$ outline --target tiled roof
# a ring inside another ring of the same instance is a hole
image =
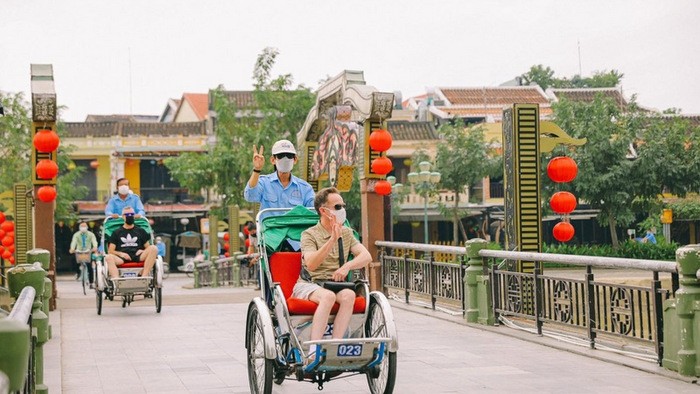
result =
[[[131,135],[151,135],[155,136],[162,135],[202,135],[206,134],[206,122],[200,122],[164,123],[156,123],[124,122],[120,123],[112,122],[72,122],[64,123],[67,137],[71,138],[91,136],[96,137],[126,136]]]
[[[255,97],[254,99],[253,91],[223,91],[224,96],[239,109],[256,107]]]
[[[541,89],[537,86],[512,87],[509,86],[505,87],[489,87],[467,88],[448,88],[444,87],[439,89],[443,96],[449,101],[451,105],[462,105],[490,107],[508,105],[516,103],[537,103],[541,105],[549,105],[549,100]]]
[[[447,114],[459,117],[475,117],[473,118],[491,116],[495,119],[500,119],[502,116],[502,112],[505,105],[502,107],[493,107],[489,108],[479,107],[437,107],[442,111],[446,112]],[[553,112],[550,106],[540,106],[540,117],[550,116]]]
[[[91,115],[87,115],[85,122],[141,122],[145,123],[150,122],[158,122],[158,115],[137,115],[123,114],[101,115]]]
[[[206,119],[208,112],[208,94],[192,93],[184,93],[182,100],[188,102],[199,120],[202,120]]]
[[[627,107],[627,102],[619,88],[577,88],[575,89],[548,89],[548,93],[556,100],[563,98],[571,101],[584,102],[592,102],[598,94],[612,99],[622,108]]]
[[[405,121],[389,121],[387,124],[387,128],[394,140],[433,140],[438,139],[436,131],[432,122],[424,121],[417,121],[413,122]]]

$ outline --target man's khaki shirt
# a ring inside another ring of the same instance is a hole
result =
[[[319,222],[316,226],[311,227],[303,232],[301,238],[301,249],[302,255],[308,252],[313,252],[318,250],[330,239],[331,235]],[[331,250],[323,262],[319,265],[315,271],[307,270],[311,276],[313,281],[320,281],[331,280],[333,274],[339,267],[339,252],[337,243]],[[341,234],[342,234],[345,262],[347,262],[351,249],[360,242],[354,237],[352,229],[348,227],[342,227]],[[306,262],[302,260],[303,267],[306,268]]]

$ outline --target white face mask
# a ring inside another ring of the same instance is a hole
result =
[[[289,173],[292,171],[294,163],[294,159],[288,158],[280,158],[282,159],[277,159],[275,165],[278,171],[284,173]]]
[[[118,193],[122,195],[127,195],[129,192],[129,186],[127,185],[122,185],[118,187]]]
[[[80,232],[84,233],[87,232],[88,228],[86,227],[82,226],[80,227],[79,228]]]
[[[329,210],[335,217],[335,219],[338,224],[342,224],[346,221],[347,213],[345,208],[343,208],[339,210],[333,210],[329,209]]]

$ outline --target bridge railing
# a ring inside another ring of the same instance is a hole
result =
[[[8,316],[0,320],[0,368],[0,374],[6,374],[7,380],[0,385],[0,389],[5,384],[7,393],[22,392],[31,393],[35,392],[35,360],[36,336],[32,332],[32,309],[36,295],[36,290],[30,286],[26,286],[22,290]]]

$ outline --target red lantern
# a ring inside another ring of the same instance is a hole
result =
[[[39,161],[36,165],[36,172],[37,176],[41,179],[51,179],[57,176],[59,170],[58,165],[53,160],[44,159]]]
[[[15,264],[15,258],[16,257],[12,256],[9,258],[9,262],[13,265]]]
[[[5,248],[5,247],[0,244],[0,256],[1,256],[3,252],[4,254]]]
[[[224,256],[228,258],[230,255],[230,253],[229,252],[225,252],[224,255]]]
[[[5,230],[0,229],[0,239],[4,238],[7,234],[7,232],[3,231]]]
[[[390,194],[392,189],[391,185],[388,181],[384,180],[380,180],[375,184],[374,189],[375,193],[379,194],[380,195],[386,195]]]
[[[550,179],[555,182],[562,183],[570,182],[576,178],[578,170],[576,162],[569,157],[563,156],[552,158],[547,167],[547,172]]]
[[[385,156],[376,158],[372,161],[371,166],[372,171],[377,174],[381,175],[385,175],[389,173],[393,168],[391,160]]]
[[[243,229],[243,233],[246,237],[250,234],[249,233],[247,226],[244,226]]]
[[[37,191],[37,196],[39,200],[46,203],[51,202],[55,200],[57,194],[55,188],[51,186],[41,186]]]
[[[55,151],[59,145],[60,141],[59,137],[55,131],[42,129],[37,132],[34,137],[33,142],[36,149],[40,152],[46,153]]]
[[[6,218],[5,217],[4,213],[0,211],[0,224],[4,222]]]
[[[13,244],[8,247],[7,248],[6,250],[13,254],[14,254],[15,250],[15,245]]]
[[[387,151],[391,147],[392,143],[392,137],[390,133],[386,130],[382,129],[377,129],[370,134],[369,139],[369,144],[372,150],[380,152]]]
[[[553,229],[553,234],[554,238],[561,242],[567,242],[572,239],[575,233],[574,227],[568,222],[560,222],[555,225]]]
[[[224,232],[223,238],[225,241],[229,241],[230,237],[230,235],[227,231],[225,234]]]
[[[14,238],[7,236],[5,236],[2,240],[1,242],[3,246],[8,247],[14,244]]]
[[[12,257],[12,253],[7,250],[5,250],[2,254],[2,258],[8,260]]]
[[[576,208],[577,204],[576,197],[572,193],[565,191],[561,191],[553,194],[550,200],[550,206],[555,213],[562,214],[567,214],[572,212]]]
[[[229,241],[228,243],[227,241],[224,245],[224,249],[225,251],[229,251],[230,247]]]
[[[99,161],[95,160],[94,160],[90,162],[90,167],[93,169],[97,169],[99,166],[100,165]]]
[[[9,232],[14,231],[14,223],[11,221],[6,221],[1,224],[0,225],[0,229],[4,230],[5,232]]]

